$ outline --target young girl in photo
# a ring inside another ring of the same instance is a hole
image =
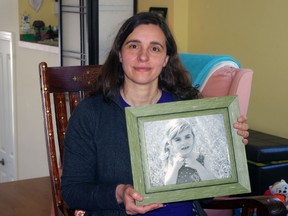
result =
[[[184,119],[176,119],[169,122],[168,125],[166,135],[167,141],[164,147],[164,154],[165,172],[164,183],[165,185],[204,181],[208,180],[215,179],[215,177],[209,170],[205,168],[204,163],[204,156],[193,151],[195,143],[195,137],[192,126],[189,122]]]

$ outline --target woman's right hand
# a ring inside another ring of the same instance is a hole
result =
[[[163,204],[155,204],[157,203],[139,206],[136,205],[135,202],[136,201],[140,202],[144,200],[143,196],[134,190],[134,189],[131,185],[127,185],[121,184],[116,187],[116,197],[117,201],[119,204],[123,203],[125,207],[126,213],[127,214],[129,215],[144,214],[150,211],[163,207]]]

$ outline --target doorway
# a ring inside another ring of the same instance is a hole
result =
[[[106,58],[114,38],[120,26],[125,20],[136,12],[137,6],[137,0],[59,0],[59,14],[60,36],[60,61],[62,66],[103,64],[103,63]]]
[[[9,181],[13,181],[17,179],[16,147],[15,136],[15,123],[14,88],[14,79],[13,56],[13,42],[12,33],[8,32],[4,32],[0,31],[0,102],[1,100],[0,107],[0,183]]]

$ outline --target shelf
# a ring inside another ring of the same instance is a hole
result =
[[[27,48],[43,51],[59,54],[59,47],[46,45],[42,44],[27,42],[23,41],[19,41],[18,44],[18,45],[22,47]]]

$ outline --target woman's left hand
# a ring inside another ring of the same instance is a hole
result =
[[[243,116],[241,116],[237,118],[237,122],[236,123],[235,122],[233,126],[236,130],[237,128],[237,134],[241,136],[242,136],[242,141],[244,145],[248,144],[248,139],[247,139],[249,135],[248,128],[249,130],[249,127],[247,123],[246,124],[247,118]]]

